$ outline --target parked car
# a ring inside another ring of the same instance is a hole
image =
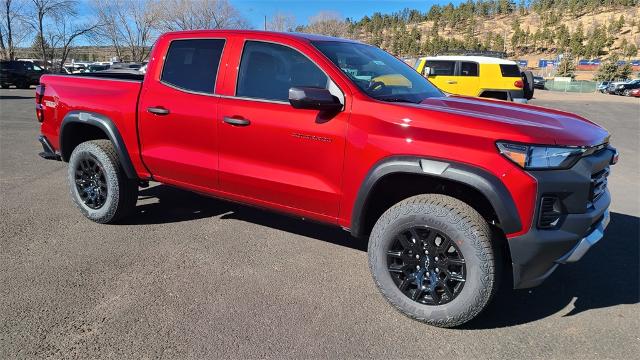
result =
[[[0,61],[0,86],[5,89],[14,84],[17,88],[26,89],[33,85],[38,85],[40,77],[48,71],[29,61],[13,61]]]
[[[602,93],[605,93],[607,89],[611,82],[609,81],[601,81],[597,86],[597,90]]]
[[[627,96],[636,97],[640,97],[640,88],[638,88],[630,90]]]
[[[613,90],[613,93],[617,95],[625,95],[625,92],[638,88],[640,88],[640,79],[635,79],[637,80],[633,80],[626,83],[617,85]]]
[[[482,56],[437,56],[433,57],[422,57],[417,60],[415,66],[416,71],[426,77],[441,90],[451,94],[482,97],[503,100],[515,100],[523,102],[532,98],[534,90],[533,76],[530,71],[522,73],[516,62],[498,58]]]
[[[335,225],[349,231],[356,238],[368,238],[369,267],[382,295],[396,308],[412,318],[437,326],[454,327],[475,318],[492,299],[503,271],[511,271],[514,288],[536,287],[561,264],[576,262],[601,238],[609,220],[610,197],[606,179],[618,156],[606,130],[578,115],[541,107],[445,94],[403,62],[376,47],[354,41],[307,34],[222,30],[206,30],[161,34],[153,47],[146,75],[97,72],[103,77],[45,75],[36,91],[36,115],[41,127],[42,157],[67,162],[70,194],[81,214],[98,223],[111,223],[133,213],[139,188],[152,180],[181,188]],[[218,247],[238,239],[219,239]]]
[[[110,65],[95,64],[91,64],[86,67],[86,69],[82,72],[87,73],[92,73],[94,72],[108,70],[110,67]]]
[[[545,84],[546,82],[544,78],[540,76],[534,76],[533,79],[533,84],[534,88],[539,89],[545,89]]]
[[[610,94],[616,94],[616,89],[617,91],[618,86],[623,85],[628,83],[633,80],[627,80],[623,81],[620,81],[610,82],[607,87],[605,91],[605,93]]]
[[[138,63],[113,63],[115,64],[111,65],[111,69],[122,69],[137,70],[141,68],[142,66],[142,64]]]
[[[74,64],[65,64],[63,67],[65,68],[67,72],[73,74],[82,73],[86,70],[86,66],[84,64],[80,64],[76,63]]]

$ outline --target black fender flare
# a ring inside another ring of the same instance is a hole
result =
[[[66,126],[72,123],[81,123],[97,127],[103,131],[114,145],[117,154],[122,167],[127,177],[131,179],[136,179],[137,175],[127,151],[126,146],[116,126],[111,119],[101,114],[85,111],[70,111],[63,119],[60,128],[60,136],[59,140],[60,146],[60,153],[65,154],[64,143],[65,145],[64,137],[66,134],[65,130]],[[69,162],[69,156],[65,157],[63,156],[62,161]]]
[[[382,159],[374,165],[366,176],[359,190],[353,207],[350,232],[356,237],[365,236],[365,228],[364,216],[370,192],[378,181],[388,175],[398,173],[416,174],[449,180],[467,185],[477,190],[487,198],[499,219],[500,225],[505,234],[519,231],[522,227],[515,202],[505,185],[494,175],[480,168],[461,163],[411,156],[396,156]]]

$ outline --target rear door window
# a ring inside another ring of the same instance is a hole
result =
[[[295,86],[308,87],[327,88],[329,84],[329,78],[313,62],[299,52],[289,47],[282,45],[257,41],[247,41],[244,47],[238,75],[236,96],[241,97],[254,98],[288,102],[288,93],[290,88]]]
[[[433,75],[453,76],[455,72],[455,61],[439,61],[427,60],[425,66],[432,68]]]
[[[162,82],[187,91],[210,94],[213,95],[220,61],[225,42],[223,39],[191,39],[187,40],[175,40],[171,42],[166,56],[161,79]]]
[[[11,70],[16,69],[16,65],[17,63],[13,61],[3,61],[1,62],[0,63],[0,69],[2,69]]]
[[[460,75],[463,76],[478,76],[479,74],[478,63],[472,62],[463,62],[465,61],[461,62],[461,66]]]
[[[509,64],[500,64],[501,73],[503,77],[520,77],[521,75],[520,69],[519,69],[518,65],[514,64],[513,65]]]

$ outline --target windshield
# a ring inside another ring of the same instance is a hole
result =
[[[405,63],[377,47],[362,44],[333,41],[316,41],[311,43],[345,73],[360,89],[373,98],[384,101],[420,103],[427,98],[445,96],[436,87]]]

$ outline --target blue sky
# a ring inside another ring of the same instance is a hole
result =
[[[375,12],[388,13],[401,10],[405,8],[417,9],[424,12],[434,4],[446,5],[450,1],[420,0],[347,0],[340,1],[326,0],[229,0],[253,26],[254,28],[259,29],[263,28],[264,16],[269,17],[277,12],[283,12],[295,16],[297,24],[306,24],[309,17],[310,17],[321,11],[330,11],[338,13],[344,17],[352,18],[358,20],[365,15],[370,15]],[[461,0],[451,0],[455,5]]]

